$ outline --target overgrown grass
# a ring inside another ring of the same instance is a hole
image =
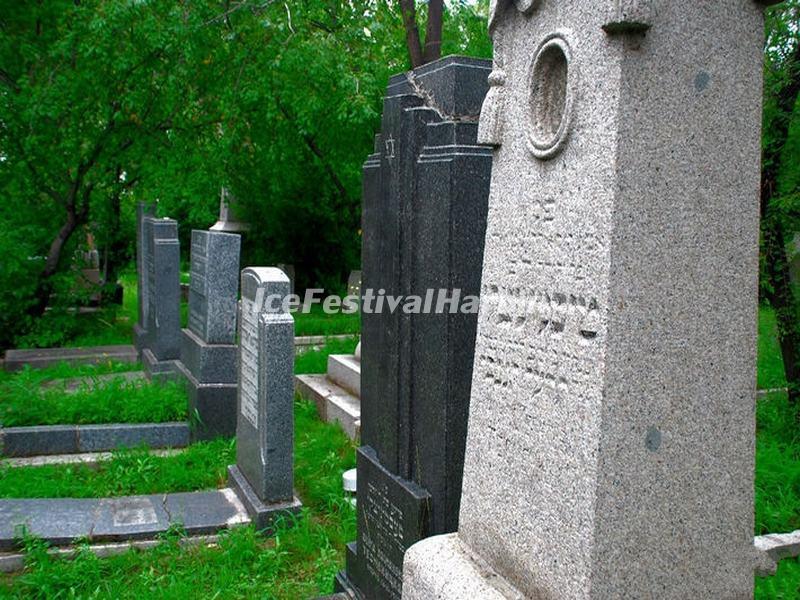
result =
[[[759,535],[767,533],[788,532],[800,528],[800,426],[798,426],[798,408],[790,405],[787,395],[781,392],[776,392],[760,398],[757,405],[756,468],[756,506],[755,533]]]
[[[755,581],[755,596],[756,600],[795,600],[800,597],[800,562],[796,559],[784,559],[779,564],[777,572],[774,576],[766,577],[757,577]]]
[[[295,485],[304,503],[304,511],[295,523],[281,523],[274,538],[263,538],[250,527],[241,527],[222,535],[219,546],[186,548],[179,545],[180,535],[171,531],[157,548],[147,551],[132,550],[120,556],[100,560],[84,548],[74,560],[57,559],[46,554],[46,545],[39,541],[28,542],[25,572],[20,574],[0,576],[0,593],[12,598],[92,597],[97,598],[170,598],[209,597],[291,599],[308,598],[331,592],[334,573],[343,565],[344,544],[355,538],[355,512],[343,498],[340,473],[355,465],[354,447],[339,427],[318,421],[313,404],[299,401],[295,405]],[[233,446],[213,450],[213,445],[204,445],[213,454],[226,455],[205,465],[210,472],[233,461]],[[168,482],[162,476],[159,491]]]
[[[144,448],[116,451],[110,460],[91,465],[80,464],[66,465],[48,465],[32,467],[0,467],[0,498],[84,498],[191,491],[224,487],[227,478],[226,466],[235,462],[235,445],[233,440],[220,439],[212,441],[193,444],[179,454],[164,457],[151,454]]]
[[[359,339],[355,336],[347,340],[333,339],[328,339],[323,347],[319,349],[305,351],[299,354],[295,358],[295,374],[325,373],[327,369],[328,356],[332,354],[353,354]]]
[[[293,313],[295,324],[295,336],[321,335],[354,334],[360,333],[360,314],[346,314],[342,313],[326,314],[320,305],[314,304],[309,313],[297,312]]]
[[[762,305],[759,311],[758,356],[758,366],[757,375],[759,389],[770,389],[787,386],[782,356],[777,336],[777,325],[774,311],[770,306]]]
[[[187,419],[187,398],[184,383],[133,382],[119,378],[85,384],[73,393],[65,393],[62,385],[44,389],[42,374],[34,370],[25,370],[0,382],[0,424],[6,427],[35,425],[161,422]],[[57,368],[73,377],[78,373],[86,373],[88,369],[78,368],[71,371],[65,366]],[[100,374],[103,370],[97,369],[95,375]]]

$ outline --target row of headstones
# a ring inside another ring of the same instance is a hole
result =
[[[684,3],[624,0],[571,3],[544,1],[492,2],[490,26],[495,45],[494,63],[451,57],[389,80],[380,133],[363,172],[363,287],[394,295],[422,295],[428,289],[457,289],[482,295],[479,315],[362,313],[362,447],[358,448],[357,541],[348,546],[346,570],[337,576],[337,588],[351,597],[368,599],[559,598],[748,598],[753,596],[753,484],[761,70],[764,1]]]
[[[229,482],[260,529],[268,526],[277,515],[298,511],[300,504],[293,494],[293,397],[294,325],[291,315],[283,311],[283,299],[291,293],[288,275],[276,268],[247,268],[241,272],[241,304],[238,300],[240,236],[236,234],[193,230],[192,239],[188,328],[180,329],[179,288],[179,245],[175,220],[154,218],[154,205],[140,204],[137,246],[137,264],[140,290],[139,321],[135,327],[135,341],[150,377],[181,377],[186,381],[195,440],[237,434],[237,464],[229,468]]]

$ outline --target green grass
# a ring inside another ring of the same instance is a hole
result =
[[[348,314],[340,313],[328,314],[324,313],[321,306],[314,304],[308,313],[297,312],[292,313],[295,323],[295,336],[323,335],[356,334],[360,333],[360,313]]]
[[[800,427],[798,423],[798,408],[790,405],[786,393],[776,392],[760,398],[757,405],[756,468],[756,504],[755,533],[759,535],[768,533],[787,532],[800,528]]]
[[[328,356],[332,354],[353,354],[359,339],[355,336],[347,340],[333,339],[328,339],[323,347],[317,350],[308,350],[298,354],[295,358],[295,373],[300,374],[323,373],[327,372],[327,366]]]
[[[115,451],[110,460],[91,465],[80,464],[66,465],[48,465],[32,467],[0,467],[0,498],[84,498],[192,491],[224,487],[226,480],[226,466],[235,462],[235,445],[233,440],[218,440],[193,444],[179,454],[163,457],[152,455],[144,448]]]
[[[771,307],[761,305],[759,313],[758,356],[758,389],[770,389],[786,386],[786,379],[781,352],[777,337],[777,328],[775,314]]]
[[[777,572],[774,576],[766,577],[757,577],[755,583],[755,596],[756,600],[795,600],[800,597],[800,562],[796,559],[784,559],[779,563]]]
[[[251,527],[241,527],[224,534],[218,547],[181,547],[179,533],[169,532],[157,548],[147,551],[132,550],[120,556],[100,560],[84,548],[74,560],[57,559],[45,554],[45,543],[33,540],[28,542],[25,570],[21,574],[0,575],[0,595],[11,598],[212,598],[264,598],[293,600],[331,593],[334,573],[343,566],[345,543],[355,538],[355,512],[343,498],[340,473],[355,465],[354,447],[339,427],[318,421],[313,404],[298,401],[295,405],[295,485],[304,503],[304,510],[295,523],[282,522],[273,538],[262,537]],[[231,443],[220,441],[197,446],[209,452],[209,461],[197,460],[197,490],[220,473],[218,469],[234,460]],[[144,479],[129,474],[137,468],[118,469],[117,476],[132,490],[123,493],[147,493],[150,479],[157,480],[160,492],[180,476],[176,467],[149,475]],[[14,470],[30,472],[35,468],[21,468]],[[199,476],[203,469],[209,472],[208,477]],[[88,481],[82,489],[93,490]],[[153,462],[172,460],[161,458]]]
[[[132,382],[118,379],[83,386],[73,393],[65,393],[61,385],[46,389],[40,385],[56,372],[73,378],[87,374],[98,375],[108,371],[101,368],[92,370],[86,367],[73,368],[63,365],[45,372],[27,369],[7,377],[0,382],[0,422],[5,427],[37,425],[159,422],[187,420],[187,398],[183,383]],[[110,371],[119,367],[109,366]]]

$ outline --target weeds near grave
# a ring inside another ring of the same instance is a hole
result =
[[[37,425],[162,422],[183,420],[187,419],[187,399],[184,386],[180,383],[137,382],[120,379],[85,384],[72,393],[65,393],[63,386],[42,387],[43,379],[41,374],[31,370],[26,370],[0,383],[0,422],[4,427]]]
[[[273,537],[266,538],[256,533],[253,527],[240,527],[222,534],[217,545],[188,547],[182,544],[180,532],[173,529],[162,536],[162,541],[156,548],[146,551],[131,550],[119,556],[99,560],[84,546],[71,561],[47,555],[47,545],[39,540],[27,540],[26,545],[26,568],[22,574],[0,576],[0,595],[16,598],[89,597],[139,598],[146,597],[176,598],[220,596],[293,600],[331,593],[334,573],[343,566],[345,543],[355,539],[355,510],[344,499],[341,483],[341,472],[355,465],[354,446],[339,427],[318,421],[313,404],[298,400],[295,404],[295,486],[305,506],[297,518],[279,524]],[[197,482],[202,471],[222,468],[236,459],[232,441],[220,441],[191,446],[183,456],[187,465],[195,463]],[[99,482],[119,476],[128,481],[126,493],[150,493],[150,479],[158,480],[159,491],[167,491],[164,486],[176,482],[168,479],[164,468],[149,473],[147,482],[136,481],[143,468],[130,462],[142,459],[135,451],[119,459],[120,470],[111,469]],[[206,464],[196,456],[189,456],[200,448],[217,457]],[[84,482],[83,491],[99,490],[91,495],[103,495],[100,484]],[[29,479],[26,487],[18,487],[26,493],[37,484]],[[149,457],[156,465],[173,459]],[[8,471],[35,471],[27,468],[0,470],[3,475]],[[170,477],[177,478],[177,469],[169,469]],[[67,494],[69,483],[65,480],[61,490]],[[0,474],[0,489],[7,489]],[[38,480],[40,484],[49,477],[43,474]],[[66,470],[63,466],[52,470]]]

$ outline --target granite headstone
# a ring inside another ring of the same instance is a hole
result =
[[[243,270],[241,276],[241,301],[239,327],[239,377],[237,411],[237,463],[229,468],[230,482],[259,528],[267,527],[277,515],[298,510],[301,504],[293,495],[293,471],[294,325],[292,316],[284,310],[283,300],[289,293],[289,279],[278,268],[252,267]]]
[[[177,362],[180,356],[180,247],[177,222],[171,219],[146,217],[144,221],[144,229],[148,246],[144,267],[147,280],[146,288],[147,312],[146,342],[142,354],[143,365],[148,376],[163,376],[168,377],[178,372]]]
[[[754,2],[586,1],[493,2],[490,23],[496,48],[491,85],[481,116],[479,140],[495,145],[458,534],[421,540],[405,554],[403,596],[406,600],[554,598],[753,598],[754,437],[757,312],[763,7]]]
[[[137,206],[136,225],[136,254],[138,319],[134,327],[134,345],[140,360],[142,351],[146,342],[146,329],[148,321],[148,313],[149,301],[148,284],[149,280],[146,265],[150,263],[147,258],[149,250],[148,235],[145,223],[146,219],[155,216],[155,203],[147,202],[139,202]]]
[[[235,342],[239,275],[239,258],[241,239],[238,234],[193,230],[191,241],[191,259],[188,328],[182,330],[181,369],[187,382],[189,409],[193,422],[192,432],[195,439],[209,439],[219,436],[232,437],[236,431],[237,365],[238,348]]]
[[[358,451],[357,542],[348,546],[346,572],[338,574],[337,587],[368,599],[400,598],[403,553],[411,544],[429,535],[456,530],[477,315],[451,311],[434,312],[439,293],[478,296],[491,164],[491,148],[477,146],[477,118],[487,89],[488,61],[459,57],[449,57],[391,78],[385,98],[381,134],[376,137],[375,152],[364,164],[362,268],[364,293],[423,297],[436,293],[429,313],[410,314],[403,310],[377,312],[365,299],[362,311],[361,447]]]

